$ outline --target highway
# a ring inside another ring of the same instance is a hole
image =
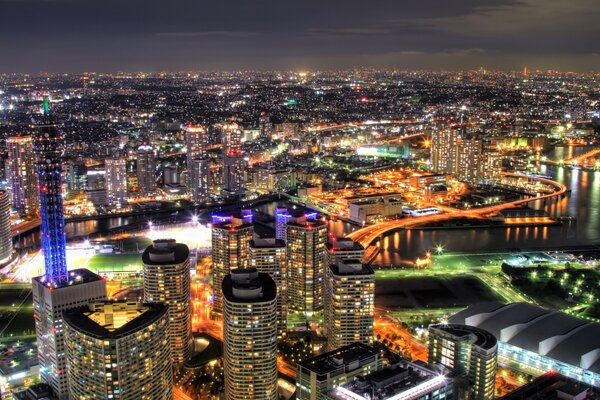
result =
[[[366,248],[374,241],[388,232],[399,229],[407,229],[433,223],[451,220],[459,218],[484,219],[502,210],[519,206],[535,201],[561,196],[567,192],[567,187],[560,183],[546,178],[510,173],[501,174],[506,177],[527,178],[556,188],[552,193],[540,194],[537,196],[508,202],[492,206],[465,210],[443,207],[444,213],[415,217],[411,217],[403,218],[398,220],[386,221],[359,229],[347,235],[347,237],[362,244]]]

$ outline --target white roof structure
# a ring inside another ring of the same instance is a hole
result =
[[[449,318],[449,322],[453,324],[461,324],[473,326],[486,330],[496,336],[500,342],[504,343],[548,357],[557,361],[600,374],[600,324],[586,321],[582,319],[559,312],[551,311],[530,303],[520,303],[504,304],[497,302],[475,304]]]

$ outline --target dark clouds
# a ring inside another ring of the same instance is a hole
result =
[[[69,71],[248,69],[297,68],[346,68],[360,65],[405,68],[470,68],[482,65],[491,68],[555,68],[574,70],[597,70],[600,32],[600,7],[596,0],[299,0],[169,0],[0,0],[0,71],[10,72]]]

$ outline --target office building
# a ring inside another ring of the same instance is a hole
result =
[[[108,204],[114,207],[119,208],[123,207],[126,204],[128,195],[127,178],[127,160],[124,158],[107,158],[105,161],[105,168],[106,190],[107,200]]]
[[[269,274],[275,282],[278,289],[277,294],[277,315],[278,337],[282,337],[286,335],[287,313],[287,305],[286,294],[287,290],[286,277],[286,247],[284,241],[274,238],[260,238],[256,236],[249,242],[250,258],[249,266],[258,270],[258,272]]]
[[[297,367],[296,392],[297,400],[316,400],[321,399],[321,394],[350,381],[356,376],[367,375],[382,368],[383,362],[381,353],[371,346],[361,343],[354,343],[300,362]]]
[[[328,349],[332,350],[356,342],[373,343],[375,277],[373,269],[359,260],[344,260],[338,259],[334,264],[330,264],[327,269],[324,317],[324,326],[328,342]]]
[[[152,196],[156,193],[156,164],[154,152],[152,148],[148,146],[140,147],[136,153],[137,176],[139,191],[143,197]]]
[[[77,269],[69,272],[67,280],[53,283],[52,279],[44,275],[33,279],[32,288],[37,345],[41,381],[48,384],[59,399],[64,400],[68,399],[68,393],[67,370],[70,365],[66,356],[65,328],[63,321],[63,312],[77,307],[86,306],[90,303],[105,300],[106,296],[106,282],[97,275],[86,269]]]
[[[64,313],[67,358],[69,367],[68,372],[70,400],[105,399],[137,400],[142,399],[173,399],[173,375],[169,342],[169,315],[167,306],[159,303],[146,304],[119,302],[99,302]]]
[[[36,212],[39,208],[39,204],[37,184],[37,177],[35,171],[36,160],[33,150],[33,140],[31,136],[19,136],[6,138],[6,143],[8,156],[7,163],[7,174],[9,178],[13,200],[13,207],[23,214],[31,214]]]
[[[504,304],[497,302],[489,302],[474,305],[450,317],[449,322],[463,324],[486,330],[498,338],[498,358],[502,363],[529,374],[542,374],[548,371],[554,371],[568,377],[593,386],[600,386],[600,323],[593,322],[560,312],[551,311],[530,303],[520,303]]]
[[[323,309],[324,299],[325,270],[327,259],[326,245],[327,239],[327,224],[322,221],[309,221],[304,217],[288,222],[286,232],[287,260],[287,284],[288,312],[293,312],[309,318]]]
[[[365,249],[360,243],[356,242],[349,238],[341,237],[329,236],[329,239],[326,245],[327,251],[327,259],[328,265],[335,264],[335,259],[348,260],[363,260]]]
[[[0,267],[4,266],[13,259],[13,246],[11,224],[10,218],[11,206],[9,196],[7,192],[3,190],[0,190]]]
[[[190,357],[192,341],[191,312],[192,314],[191,301],[190,252],[188,246],[171,239],[160,239],[154,241],[144,252],[142,256],[144,275],[144,301],[150,303],[163,303],[169,306],[170,321],[171,355],[175,366],[181,365]]]
[[[467,325],[447,324],[429,326],[428,348],[430,364],[440,364],[452,371],[459,377],[463,379],[463,383],[456,388],[458,392],[465,390],[468,394],[468,399],[481,400],[495,399],[495,385],[497,369],[497,360],[498,346],[496,337],[487,331]]]
[[[240,215],[230,216],[230,220],[212,225],[212,250],[213,272],[213,312],[221,314],[223,310],[222,301],[222,294],[219,288],[220,282],[233,270],[240,268],[246,268],[249,266],[250,258],[249,242],[253,239],[253,227],[252,223],[246,220]]]
[[[225,383],[225,395],[228,400],[253,399],[258,400],[278,400],[277,369],[277,327],[276,284],[269,274],[258,272],[255,268],[233,270],[222,281],[222,290],[224,302],[223,345],[223,359]]]
[[[210,189],[211,185],[210,172],[210,160],[207,158],[202,158],[198,159],[193,159],[188,161],[188,179],[187,184],[193,202],[207,202],[210,198]]]
[[[357,378],[347,383],[332,389],[322,395],[321,399],[328,400],[436,400],[453,398],[453,380],[426,366],[406,361],[402,361],[385,368]]]
[[[222,158],[223,164],[221,196],[226,199],[234,199],[243,197],[245,193],[244,179],[245,171],[247,164],[240,152],[230,152],[223,155]]]

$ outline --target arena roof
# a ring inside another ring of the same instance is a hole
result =
[[[499,341],[526,350],[548,357],[554,360],[582,368],[600,374],[600,324],[586,321],[563,313],[549,310],[530,303],[520,303],[504,304],[497,302],[475,304],[449,318],[449,322],[453,324],[461,324],[473,326],[486,330],[496,336]]]

